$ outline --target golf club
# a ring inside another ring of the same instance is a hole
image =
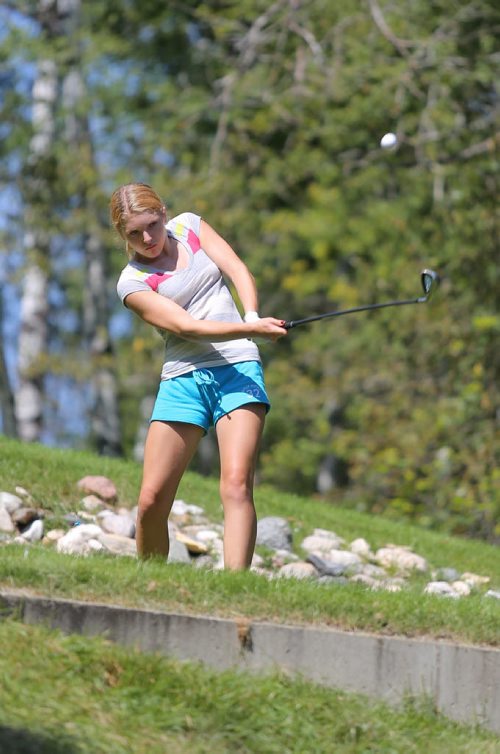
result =
[[[426,269],[421,272],[421,281],[424,295],[414,299],[395,301],[361,306],[348,309],[330,312],[312,316],[301,319],[287,321],[284,326],[287,330],[300,325],[328,318],[331,318],[357,312],[394,306],[400,306],[404,305],[426,303],[439,284],[439,274],[431,269]]]

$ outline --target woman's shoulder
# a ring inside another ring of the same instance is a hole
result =
[[[183,230],[185,232],[190,230],[199,235],[201,221],[201,217],[195,213],[188,211],[178,214],[167,222],[167,229],[177,234],[182,234]]]

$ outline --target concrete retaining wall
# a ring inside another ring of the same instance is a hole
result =
[[[424,694],[433,699],[437,709],[445,715],[460,722],[477,723],[500,733],[500,650],[428,640],[417,640],[347,632],[326,628],[290,626],[259,622],[226,620],[202,616],[191,616],[125,608],[100,604],[36,597],[13,591],[1,591],[0,599],[4,609],[15,611],[24,622],[32,624],[42,623],[67,633],[104,636],[113,641],[145,651],[155,651],[182,660],[200,661],[217,670],[234,669],[255,672],[267,672],[277,668],[300,674],[308,680],[347,691],[364,694],[395,704],[406,694],[417,696]]]

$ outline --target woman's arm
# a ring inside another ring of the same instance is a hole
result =
[[[126,298],[126,305],[148,323],[187,339],[205,340],[219,342],[241,338],[263,337],[273,341],[287,334],[287,330],[283,327],[284,321],[273,318],[263,318],[251,323],[239,322],[224,322],[212,320],[199,320],[195,319],[177,304],[153,291],[140,291],[129,294]]]
[[[245,312],[258,311],[258,294],[254,278],[246,265],[239,257],[228,243],[205,221],[201,219],[200,232],[200,239],[201,247],[222,272],[224,276],[228,277],[234,285],[237,293]]]

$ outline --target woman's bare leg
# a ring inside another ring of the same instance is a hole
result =
[[[138,513],[136,537],[138,556],[145,558],[157,555],[168,557],[169,545],[167,520],[181,478],[196,449],[204,430],[195,425],[178,422],[171,423],[154,421],[150,425],[145,445],[144,456],[143,477],[138,504]]]
[[[224,562],[225,568],[236,570],[250,567],[255,546],[257,521],[253,497],[253,490],[256,460],[265,419],[265,406],[261,404],[249,404],[226,415],[217,422],[216,429],[219,446],[221,470],[220,490],[224,513]]]

